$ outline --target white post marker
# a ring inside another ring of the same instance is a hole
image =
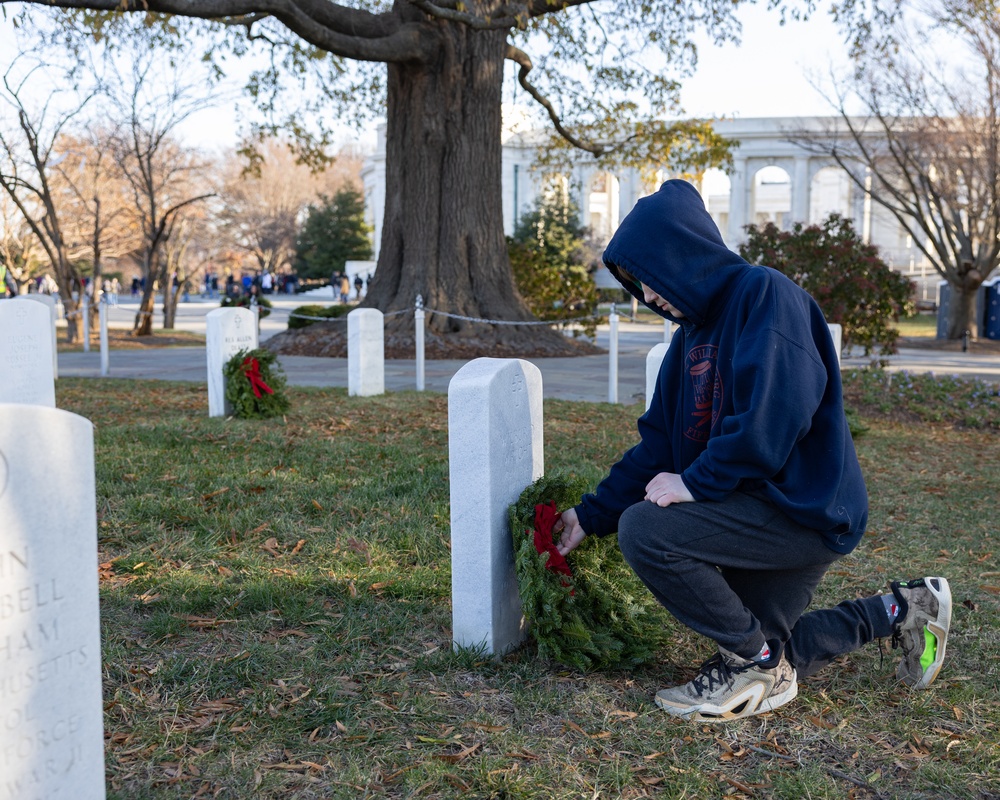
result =
[[[50,311],[52,322],[52,335],[51,339],[52,345],[53,373],[53,378],[58,378],[57,341],[57,321],[59,318],[59,309],[54,298],[50,295],[38,293],[32,293],[32,294],[18,295],[13,299],[34,301],[45,305]]]
[[[102,296],[102,300],[99,304],[99,333],[100,355],[100,375],[105,378],[109,373],[108,329],[108,304],[105,299],[106,296]]]
[[[0,575],[0,598],[4,599],[0,632],[0,686],[4,695],[0,713],[0,790],[5,798],[73,798],[77,800],[105,800],[103,716],[93,424],[70,412],[40,406],[0,404]]]
[[[670,345],[666,343],[656,343],[647,355],[645,364],[646,380],[645,407],[648,411],[650,407],[654,391],[656,386],[660,368],[664,357]]]
[[[0,305],[0,403],[17,403],[55,407],[55,391],[53,367],[50,311],[40,303],[26,302],[2,301]],[[0,516],[0,530],[7,523]],[[2,640],[2,624],[0,624],[0,644]],[[2,608],[0,608],[0,623],[2,623]]]
[[[380,310],[372,308],[356,308],[348,314],[348,396],[365,396],[382,395],[385,391],[384,349],[384,315]]]
[[[454,647],[483,647],[486,652],[500,656],[515,648],[527,635],[521,607],[507,510],[523,490],[544,473],[542,390],[542,377],[538,367],[522,359],[477,358],[463,366],[451,379],[448,392],[449,455],[451,524],[453,637]]]
[[[841,362],[841,356],[843,337],[842,328],[841,324],[834,323],[832,324],[828,324],[838,358],[838,366]]]
[[[418,294],[416,298],[415,315],[415,339],[416,361],[416,391],[424,391],[425,387],[425,347],[424,342],[425,326],[425,314],[423,303],[422,295]]]
[[[616,310],[616,306],[612,302],[609,317],[609,376],[608,403],[618,403],[618,340],[619,316]]]
[[[77,312],[82,314],[82,320],[83,352],[90,352],[90,330],[89,301],[85,289],[82,289],[80,293],[81,301]]]
[[[673,333],[674,325],[669,319],[664,319],[664,337],[663,342],[669,344],[670,340],[671,341]]]
[[[247,308],[229,307],[216,309],[206,314],[206,344],[209,417],[224,416],[232,411],[225,401],[225,381],[222,369],[231,357],[241,350],[255,350],[258,346],[258,334],[255,314]]]

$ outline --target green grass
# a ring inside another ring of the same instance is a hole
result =
[[[964,429],[939,423],[892,422],[866,406],[868,431],[857,440],[873,503],[869,531],[860,549],[835,565],[817,591],[817,605],[884,591],[890,579],[942,573],[952,581],[956,603],[948,662],[932,690],[916,694],[896,683],[894,655],[869,645],[802,683],[797,701],[763,717],[717,728],[672,720],[650,703],[657,688],[688,678],[711,648],[678,625],[669,630],[669,646],[652,665],[630,672],[580,674],[540,659],[531,644],[502,660],[451,648],[447,401],[442,395],[406,393],[351,399],[344,390],[288,389],[293,409],[284,419],[257,421],[208,419],[206,387],[182,383],[59,379],[57,404],[96,422],[108,798],[594,798],[642,797],[993,798],[1000,796],[1000,579],[996,571],[1000,509],[1000,439],[995,428]],[[634,439],[634,411],[605,404],[545,402],[546,466],[596,479]]]
[[[924,337],[935,338],[937,334],[937,318],[936,314],[918,314],[905,318],[901,318],[892,325],[899,331],[901,336],[910,337]]]

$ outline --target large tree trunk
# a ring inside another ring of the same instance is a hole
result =
[[[418,294],[427,309],[472,318],[509,321],[533,319],[514,286],[503,230],[501,178],[501,93],[505,43],[504,31],[478,32],[461,25],[441,23],[444,44],[439,61],[425,66],[389,64],[386,160],[386,203],[378,267],[362,305],[390,312],[413,308]],[[429,357],[464,353],[508,355],[519,353],[565,354],[573,349],[563,335],[543,326],[492,325],[427,313],[427,345]],[[402,314],[386,318],[386,342],[392,349],[413,345],[413,316]]]
[[[977,281],[974,288],[969,288],[971,282],[967,281],[958,285],[950,284],[951,294],[948,304],[946,330],[946,339],[962,339],[967,330],[973,339],[978,338],[977,295],[981,281]]]
[[[72,294],[64,294],[60,292],[63,304],[65,318],[67,322],[66,342],[70,344],[82,343],[83,339],[84,323],[82,313],[82,301],[77,299],[73,299]]]
[[[146,283],[141,298],[140,305],[135,317],[132,335],[137,336],[151,336],[153,331],[153,316],[155,304],[155,296],[157,283],[153,275],[149,274],[146,279]]]
[[[177,295],[181,288],[179,285],[175,291],[173,283],[177,273],[172,271],[164,281],[163,300],[163,329],[174,329],[176,322]]]

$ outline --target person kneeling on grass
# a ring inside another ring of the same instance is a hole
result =
[[[864,534],[868,511],[867,492],[843,408],[838,354],[819,306],[804,290],[772,268],[752,266],[728,249],[693,185],[673,179],[635,205],[603,253],[606,266],[632,295],[679,327],[662,362],[650,407],[638,421],[640,440],[613,467],[597,489],[561,515],[558,549],[565,556],[589,533],[601,536],[616,532],[625,559],[661,604],[682,623],[718,644],[718,654],[706,661],[691,683],[658,691],[655,702],[671,715],[708,722],[745,717],[777,708],[797,696],[797,678],[811,674],[833,659],[887,635],[903,650],[897,677],[916,688],[928,687],[942,667],[951,613],[949,582],[940,576],[891,583],[891,592],[804,614],[816,587],[829,566],[854,549]]]

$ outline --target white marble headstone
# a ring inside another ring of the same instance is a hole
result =
[[[49,309],[41,303],[6,300],[0,302],[0,402],[17,403],[55,407],[55,392],[52,349],[53,327]]]
[[[33,301],[41,303],[49,309],[52,322],[52,344],[53,366],[53,377],[58,379],[57,338],[56,324],[59,317],[59,312],[55,298],[50,295],[39,293],[30,293],[23,295],[19,295],[12,299]]]
[[[88,420],[65,411],[39,406],[0,404],[0,669],[0,798],[72,798],[76,800],[103,800],[105,794],[96,511],[93,428]]]
[[[841,324],[833,323],[832,324],[828,324],[838,359],[839,364],[841,361],[841,353],[843,346],[843,330]]]
[[[218,308],[206,314],[206,337],[207,377],[210,417],[224,416],[232,411],[225,400],[225,383],[222,369],[232,356],[241,350],[252,350],[258,348],[258,334],[256,317],[248,308]]]
[[[661,342],[653,346],[647,355],[645,364],[646,380],[645,406],[648,411],[651,404],[661,365],[664,358],[669,347],[669,343]]]
[[[535,365],[520,359],[477,358],[464,366],[451,379],[448,390],[451,528],[453,640],[456,647],[484,647],[486,651],[500,656],[518,645],[527,633],[521,607],[507,510],[524,489],[544,473],[542,393],[541,373]]]
[[[384,394],[385,388],[384,349],[384,314],[377,309],[369,308],[354,309],[347,315],[348,327],[348,396],[368,396]]]

